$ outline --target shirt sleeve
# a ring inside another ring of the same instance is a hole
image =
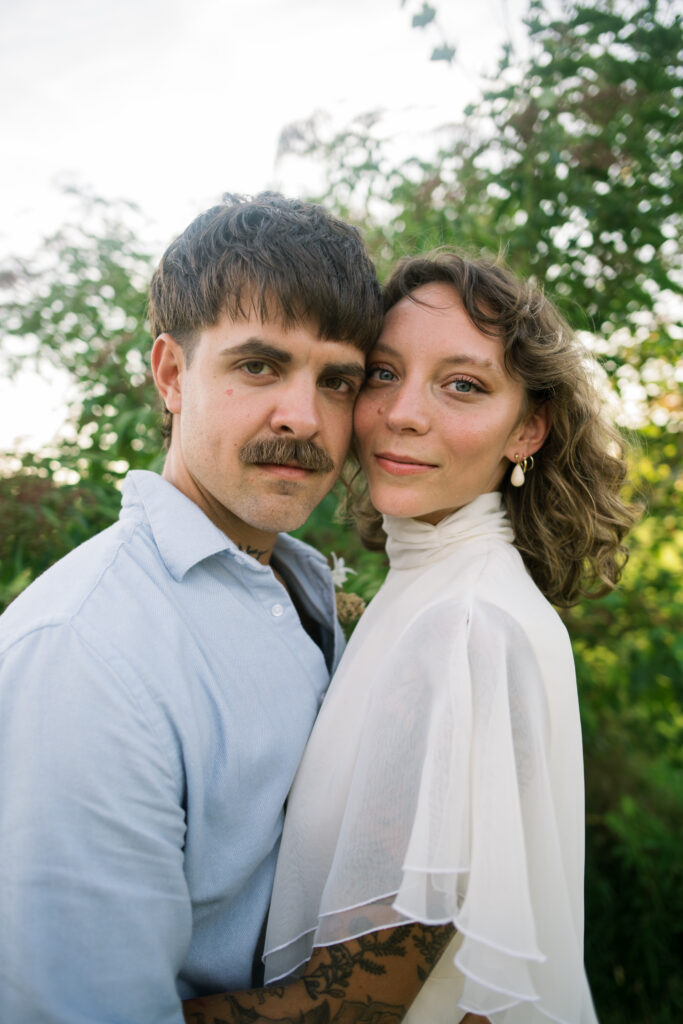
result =
[[[179,757],[161,723],[160,714],[137,681],[126,677],[73,627],[62,625],[37,630],[7,651],[0,666],[0,817],[3,847],[0,868],[0,1020],[44,1024],[182,1024],[183,1018],[175,980],[190,943],[191,906],[183,871],[184,818]]]

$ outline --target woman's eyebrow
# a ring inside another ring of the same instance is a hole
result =
[[[389,345],[381,342],[377,342],[369,355],[373,355],[377,352],[385,353],[394,357],[399,358],[400,354],[397,350],[393,348]]]
[[[458,366],[467,365],[472,365],[503,377],[503,372],[499,366],[491,360],[464,353],[448,357],[445,357],[442,361],[444,365],[454,365]]]
[[[458,366],[467,365],[472,365],[490,371],[499,376],[503,376],[503,372],[499,366],[491,360],[470,354],[466,353],[459,353],[451,356],[446,356],[440,360],[440,364],[445,365],[454,365]],[[397,359],[402,358],[401,354],[391,346],[387,344],[379,342],[373,348],[372,355],[378,353],[392,356]]]

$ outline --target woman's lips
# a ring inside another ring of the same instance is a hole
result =
[[[406,475],[413,475],[427,472],[435,468],[434,464],[423,462],[408,456],[404,456],[391,453],[382,452],[374,454],[374,458],[378,466],[390,474],[399,476]]]

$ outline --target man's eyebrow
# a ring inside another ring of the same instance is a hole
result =
[[[499,366],[493,361],[470,354],[464,353],[459,353],[452,356],[446,356],[440,362],[445,365],[473,365],[490,371],[502,377],[503,372]],[[373,349],[373,353],[381,353],[392,356],[398,359],[402,358],[402,355],[390,345],[383,343],[377,343]]]
[[[345,363],[327,363],[323,368],[322,373],[327,376],[343,376],[355,378],[361,380],[365,380],[365,367],[363,363],[357,362],[349,362]]]
[[[228,347],[221,350],[220,355],[225,356],[245,356],[283,363],[288,363],[292,361],[292,354],[285,349],[253,336],[235,347]]]
[[[289,351],[257,337],[252,337],[238,345],[222,349],[219,355],[234,357],[242,357],[247,356],[252,358],[278,362],[282,364],[292,363],[292,356]],[[321,372],[327,376],[347,376],[363,380],[365,376],[365,369],[364,364],[360,362],[326,363]]]

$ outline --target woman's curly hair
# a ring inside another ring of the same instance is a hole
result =
[[[625,444],[618,430],[609,422],[593,378],[592,359],[550,301],[531,282],[521,281],[497,262],[468,258],[454,251],[441,249],[430,255],[401,259],[384,286],[384,312],[426,284],[443,283],[453,287],[474,325],[484,333],[502,338],[506,370],[525,385],[529,411],[546,402],[550,408],[551,429],[522,488],[514,488],[507,473],[501,488],[519,550],[534,581],[552,603],[567,607],[584,597],[598,597],[615,587],[629,554],[622,542],[639,513],[619,497],[626,473]],[[346,506],[355,519],[363,542],[370,548],[384,548],[382,516],[372,507],[363,474],[355,473]]]

